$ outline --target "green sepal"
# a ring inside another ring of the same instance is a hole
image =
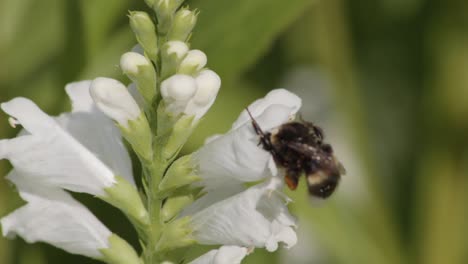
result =
[[[136,119],[128,121],[128,126],[124,127],[117,124],[121,131],[123,136],[130,144],[135,152],[140,158],[144,162],[147,164],[152,162],[153,157],[152,142],[152,132],[144,113],[140,113],[142,114]]]
[[[142,47],[147,55],[152,61],[156,62],[158,57],[158,41],[156,33],[155,25],[150,17],[146,12],[138,11],[131,11],[129,15],[130,21],[130,25],[135,35],[138,42]]]
[[[157,94],[156,84],[157,82],[157,78],[155,70],[152,64],[147,65],[138,65],[138,73],[134,74],[130,72],[125,72],[126,75],[135,83],[138,90],[144,99],[145,101],[145,107],[151,107],[153,100]]]
[[[175,52],[169,53],[169,50],[172,43],[170,42],[163,44],[161,51],[161,72],[160,76],[161,80],[164,80],[169,77],[177,73],[180,64],[186,55],[187,54],[184,54],[180,56]]]
[[[166,105],[163,99],[159,103],[157,111],[157,134],[160,138],[171,133],[174,125],[181,116],[168,111],[166,111]]]
[[[124,240],[115,234],[113,234],[108,238],[109,248],[101,249],[99,250],[103,256],[101,260],[107,263],[112,264],[143,264],[143,263],[135,251],[132,246],[131,246]]]
[[[167,111],[165,106],[164,101],[161,101],[158,107],[158,111],[157,116],[158,116],[157,133],[157,145],[163,146],[159,158],[165,161],[172,161],[176,156],[189,137],[192,133],[195,128],[196,124],[194,121],[195,116],[191,115],[191,116],[182,114],[176,115],[171,112]]]
[[[173,40],[186,41],[191,33],[196,24],[199,12],[196,10],[191,11],[187,8],[182,8],[177,11],[175,15],[173,20],[173,24],[168,33],[168,40]]]
[[[162,157],[166,159],[166,160],[170,160],[174,159],[195,129],[194,120],[195,116],[191,115],[183,115],[174,125],[172,132],[162,150]]]
[[[190,194],[185,194],[175,195],[168,198],[167,198],[161,211],[161,215],[162,219],[164,222],[168,222],[178,215],[184,208],[194,202],[195,199],[193,194],[189,193]]]
[[[120,176],[115,176],[116,182],[110,187],[104,189],[106,195],[98,197],[119,209],[126,215],[135,227],[140,235],[141,236],[147,234],[150,223],[148,213],[142,201],[139,193],[135,186],[122,177]]]
[[[156,246],[156,252],[166,252],[175,249],[188,246],[197,242],[192,235],[193,231],[191,227],[191,218],[188,216],[173,221],[165,225],[164,230],[162,230],[162,234]]]
[[[174,14],[176,11],[182,4],[185,0],[156,0],[154,1],[153,2],[153,8],[157,16],[158,22],[158,30],[162,35],[166,35],[170,28],[171,27],[174,16]]]
[[[164,197],[166,193],[167,194],[183,186],[188,185],[201,180],[201,179],[196,173],[196,166],[192,159],[192,155],[186,155],[176,160],[169,168],[159,185],[160,197]]]
[[[186,64],[182,63],[177,70],[178,75],[179,74],[183,74],[188,75],[195,76],[203,69],[199,69],[199,64]]]

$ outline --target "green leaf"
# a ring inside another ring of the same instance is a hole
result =
[[[274,0],[240,0],[236,1],[204,0],[195,0],[190,2],[192,6],[200,10],[199,20],[193,34],[193,47],[202,50],[207,53],[209,60],[209,67],[215,70],[224,79],[230,79],[242,73],[246,68],[250,66],[261,56],[266,53],[274,40],[296,19],[306,10],[307,6],[314,2],[313,0],[292,0],[288,1]]]

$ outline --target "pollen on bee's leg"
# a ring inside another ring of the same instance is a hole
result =
[[[290,190],[296,190],[297,188],[297,181],[296,181],[289,176],[287,174],[285,177],[285,181]]]

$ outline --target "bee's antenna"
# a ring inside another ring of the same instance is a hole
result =
[[[252,124],[257,135],[258,135],[262,138],[266,137],[265,136],[264,132],[262,130],[259,125],[253,117],[251,113],[248,108],[247,106],[246,109],[246,110],[252,121]]]
[[[248,108],[247,106],[246,108],[245,108],[248,114],[252,120],[253,122],[254,120],[254,119],[251,113]]]
[[[252,121],[252,124],[256,134],[260,137],[260,141],[259,144],[263,145],[264,149],[265,149],[273,153],[273,148],[268,136],[263,132],[259,125],[253,117],[251,113],[247,107],[246,110],[250,117]]]

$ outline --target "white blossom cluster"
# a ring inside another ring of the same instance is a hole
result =
[[[89,91],[91,84],[90,80],[68,85],[66,91],[72,102],[73,111],[56,117],[49,116],[43,112],[30,100],[23,98],[16,98],[6,103],[1,104],[1,108],[24,128],[16,138],[0,140],[0,158],[9,160],[14,167],[7,177],[16,187],[20,195],[28,203],[1,220],[3,235],[8,236],[19,235],[29,242],[44,241],[72,253],[79,254],[95,258],[103,257],[99,250],[109,248],[109,240],[111,233],[89,210],[69,195],[65,190],[88,193],[97,196],[105,196],[105,189],[117,183],[115,175],[119,175],[133,185],[132,165],[126,149],[123,144],[120,133],[111,120],[100,111],[92,100]]]
[[[101,84],[106,81],[100,78],[92,82],[85,81],[68,85],[66,89],[73,105],[73,112],[51,117],[42,112],[34,103],[24,98],[16,98],[2,105],[2,109],[23,126],[24,130],[16,138],[0,140],[0,157],[9,159],[14,168],[7,178],[17,186],[21,196],[29,203],[1,220],[4,235],[19,234],[29,242],[45,241],[73,253],[94,257],[100,257],[99,249],[106,248],[111,232],[85,208],[62,189],[78,192],[83,192],[98,196],[105,195],[104,189],[115,184],[115,175],[123,176],[129,183],[134,184],[130,160],[118,130],[104,112],[117,120],[131,119],[131,112],[106,110],[99,106],[100,101],[93,101],[90,95],[97,89],[108,89]],[[295,220],[288,212],[285,197],[281,192],[283,181],[270,154],[258,146],[258,137],[254,131],[247,113],[243,111],[228,133],[211,137],[203,147],[193,154],[199,169],[199,176],[204,180],[199,183],[207,194],[183,211],[183,215],[192,215],[194,232],[197,242],[210,245],[226,245],[218,253],[211,252],[207,255],[219,258],[225,254],[231,258],[231,254],[245,255],[255,247],[263,247],[270,251],[276,251],[279,241],[290,247],[296,243]],[[251,113],[265,131],[287,122],[298,110],[301,103],[298,97],[280,88],[271,92],[263,99],[258,100],[249,106]],[[246,189],[245,183],[259,181],[263,182]],[[116,83],[116,90],[125,88]],[[108,100],[119,100],[109,95]],[[112,86],[117,81],[108,81]],[[198,263],[207,256],[199,258]]]
[[[116,80],[102,77],[70,84],[65,88],[72,104],[72,111],[55,117],[48,115],[29,99],[19,97],[2,104],[1,109],[10,116],[9,122],[13,126],[21,125],[22,129],[15,138],[0,140],[0,158],[9,160],[13,168],[6,178],[14,184],[26,204],[1,219],[3,235],[10,237],[18,235],[31,243],[39,241],[48,243],[74,254],[79,254],[114,264],[155,264],[172,249],[190,246],[195,243],[221,246],[189,262],[199,264],[203,263],[226,264],[239,263],[256,248],[264,248],[272,253],[282,246],[289,248],[296,244],[296,219],[287,211],[288,198],[282,193],[284,177],[270,154],[261,147],[250,117],[244,109],[227,133],[210,137],[200,149],[189,155],[187,163],[179,162],[178,153],[192,131],[214,103],[221,85],[221,78],[213,71],[206,68],[207,57],[201,50],[189,49],[186,41],[196,20],[194,12],[179,8],[181,1],[163,0],[148,1],[155,8],[160,24],[158,29],[171,38],[156,50],[157,41],[153,22],[145,12],[131,13],[131,24],[140,44],[121,56],[120,67],[132,82],[127,86]],[[83,205],[72,197],[69,192],[88,193],[120,209],[129,219],[137,231],[143,244],[143,253],[139,256],[128,243],[113,233]],[[284,89],[276,89],[251,104],[248,109],[263,131],[269,131],[293,119],[302,104],[300,98]],[[138,189],[133,176],[131,160],[123,139],[127,141],[141,162],[144,191]],[[168,26],[164,12],[175,12],[173,26]],[[175,189],[180,196],[170,199]],[[194,195],[194,190],[202,190]]]

